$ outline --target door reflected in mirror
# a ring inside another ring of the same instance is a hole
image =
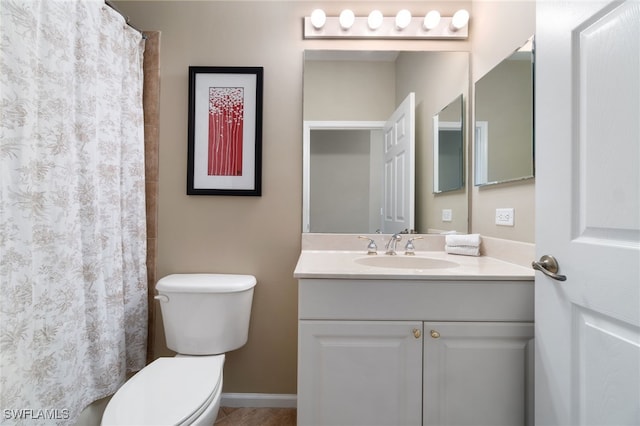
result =
[[[475,186],[481,186],[530,178],[534,177],[533,98],[533,59],[532,42],[530,39],[523,47],[504,60],[475,83]]]
[[[464,188],[464,136],[463,113],[463,96],[460,95],[434,116],[434,193],[439,193],[458,190]]]

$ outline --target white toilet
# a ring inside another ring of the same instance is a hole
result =
[[[211,274],[173,274],[160,279],[156,285],[162,313],[167,346],[179,354],[174,357],[159,358],[138,372],[117,391],[108,403],[102,418],[102,425],[138,425],[212,425],[217,417],[220,401],[225,353],[243,346],[247,340],[255,277],[247,275]]]

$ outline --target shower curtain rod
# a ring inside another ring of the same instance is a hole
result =
[[[147,37],[142,30],[139,29],[130,23],[130,18],[121,11],[109,0],[105,0],[105,4],[111,8],[119,14],[125,19],[125,23],[132,28],[137,31],[142,35],[143,39],[147,39]]]

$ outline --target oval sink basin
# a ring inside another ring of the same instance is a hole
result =
[[[437,259],[415,256],[416,257],[399,255],[397,256],[371,256],[355,259],[355,262],[362,265],[384,268],[418,269],[442,269],[451,268],[459,266],[457,263],[445,260]]]

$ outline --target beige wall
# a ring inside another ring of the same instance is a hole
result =
[[[160,59],[161,77],[158,225],[158,278],[176,272],[218,272],[252,274],[257,277],[249,340],[246,347],[228,354],[225,367],[224,392],[296,393],[297,287],[292,275],[300,248],[301,200],[302,46],[299,17],[304,13],[283,2],[146,2],[122,2],[117,4],[137,27],[162,31]],[[264,66],[263,155],[263,197],[186,196],[188,77],[189,65],[232,66]],[[170,355],[160,333],[155,347],[155,356]],[[155,328],[159,333],[162,325],[156,320]]]
[[[227,354],[224,392],[296,393],[297,284],[292,275],[300,249],[302,158],[302,74],[304,49],[470,50],[471,41],[444,41],[302,40],[302,18],[318,5],[334,16],[347,4],[358,14],[365,14],[375,6],[390,15],[404,6],[417,13],[425,13],[433,6],[449,16],[463,4],[472,10],[471,37],[481,56],[473,69],[488,70],[503,50],[505,57],[520,41],[523,23],[505,29],[492,21],[505,17],[499,10],[494,18],[490,6],[482,2],[470,8],[468,2],[417,2],[275,1],[118,1],[117,5],[138,28],[162,31],[160,58],[161,76],[157,277],[179,272],[217,272],[254,274],[257,278],[249,341],[243,349]],[[186,196],[188,65],[229,66],[264,66],[263,156],[263,197]],[[496,235],[495,229],[483,223],[487,208],[515,206],[518,228],[527,225],[521,217],[526,211],[532,215],[533,183],[519,187],[485,191],[474,190],[473,231]],[[155,346],[155,356],[170,355],[160,333]],[[530,231],[512,233],[513,239],[532,241],[533,221],[531,216]],[[527,14],[515,12],[518,19],[533,20],[534,12]],[[523,201],[507,206],[502,202],[531,199],[526,210]],[[154,326],[158,333],[162,329],[159,318]]]

